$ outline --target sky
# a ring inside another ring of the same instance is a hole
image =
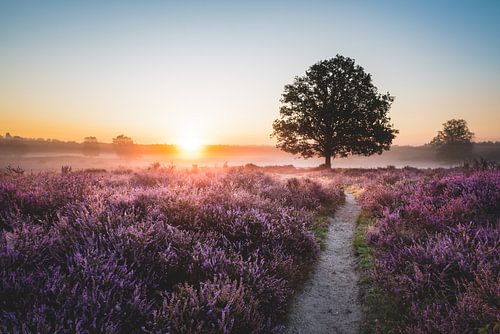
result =
[[[0,131],[28,137],[39,137],[81,141],[86,136],[94,136],[106,143],[122,132],[140,143],[177,143],[188,135],[207,144],[263,145],[276,143],[270,136],[273,120],[279,117],[279,100],[284,87],[317,61],[334,57],[338,54],[353,58],[370,73],[380,92],[389,92],[396,97],[390,112],[391,119],[400,133],[393,143],[401,145],[419,145],[430,141],[446,120],[453,118],[465,118],[478,141],[500,139],[500,1],[219,1],[46,1],[0,0]]]

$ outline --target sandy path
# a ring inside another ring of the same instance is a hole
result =
[[[346,203],[339,207],[333,217],[329,229],[326,241],[326,249],[321,253],[320,258],[310,280],[306,285],[304,289],[296,298],[291,308],[287,329],[287,333],[358,333],[361,320],[361,310],[358,298],[359,292],[355,258],[352,243],[356,220],[359,214],[360,209],[352,194],[346,193]]]

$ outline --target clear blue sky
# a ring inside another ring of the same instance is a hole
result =
[[[102,141],[109,141],[118,134],[126,133],[139,142],[175,142],[187,134],[209,143],[270,144],[271,123],[278,116],[279,98],[284,86],[318,60],[333,57],[339,53],[353,58],[368,71],[381,91],[388,91],[397,97],[390,114],[400,133],[395,144],[421,144],[429,141],[446,119],[465,118],[479,140],[500,140],[500,1],[259,1],[239,2],[181,1],[177,3],[160,1],[46,1],[0,0],[0,132],[8,131],[25,136],[81,140],[82,136],[95,135]]]

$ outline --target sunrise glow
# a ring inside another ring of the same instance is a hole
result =
[[[334,1],[299,2],[291,6],[271,5],[266,2],[202,2],[198,5],[158,1],[144,5],[130,3],[118,5],[82,2],[33,2],[30,6],[23,2],[7,1],[0,4],[0,126],[0,133],[8,132],[26,137],[80,141],[87,136],[96,136],[101,142],[111,142],[116,135],[123,133],[133,138],[136,143],[176,143],[191,150],[201,143],[181,144],[178,139],[188,135],[178,134],[180,117],[193,118],[204,127],[203,138],[217,144],[250,145],[275,145],[275,139],[269,137],[272,123],[278,112],[280,95],[285,85],[315,62],[342,54],[354,59],[373,75],[380,91],[388,91],[397,98],[391,110],[393,123],[400,131],[393,144],[401,145],[422,145],[429,141],[444,121],[453,117],[466,119],[476,134],[476,140],[500,140],[498,125],[500,121],[498,89],[500,47],[498,42],[498,5],[471,5],[441,2],[387,3],[380,5],[371,2],[342,4]]]
[[[177,144],[183,154],[192,155],[201,153],[203,147],[203,143],[201,139],[194,135],[189,135],[189,134],[179,140]]]

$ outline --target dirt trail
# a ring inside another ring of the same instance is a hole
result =
[[[361,310],[358,298],[359,294],[358,277],[356,270],[356,261],[352,244],[356,220],[361,209],[351,193],[346,193],[346,203],[339,207],[332,218],[326,240],[326,248],[321,254],[314,273],[302,292],[297,295],[289,316],[289,320],[286,333],[358,333],[361,321]]]

